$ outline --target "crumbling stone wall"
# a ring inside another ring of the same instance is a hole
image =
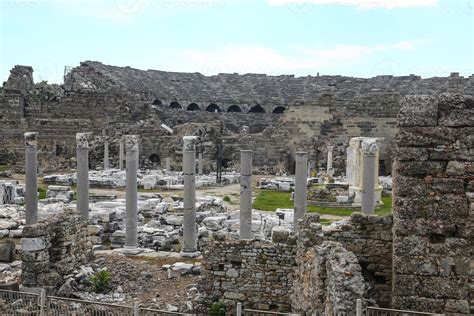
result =
[[[66,211],[58,216],[52,217],[46,220],[33,225],[25,226],[23,230],[23,236],[21,240],[22,277],[22,285],[26,287],[41,287],[54,294],[57,289],[63,282],[65,276],[69,274],[76,268],[82,264],[87,263],[93,255],[91,242],[87,238],[87,221],[79,215],[71,211]]]
[[[329,230],[324,230],[324,239],[338,242],[342,244],[346,250],[354,253],[362,269],[362,274],[366,282],[369,284],[368,297],[372,298],[381,307],[391,307],[392,277],[392,215],[382,216],[370,215],[359,213],[353,213],[350,218],[344,224]]]
[[[265,243],[267,242],[249,241],[227,240],[219,242],[215,241],[206,246],[203,252],[203,277],[200,286],[200,290],[205,305],[209,305],[216,301],[226,304],[230,308],[234,308],[237,302],[242,302],[244,308],[250,308],[285,312],[290,310],[289,296],[292,290],[293,272],[296,264],[294,258],[296,254],[296,245]]]
[[[474,101],[471,96],[455,95],[443,95],[439,97],[423,96],[412,96],[404,98],[398,118],[398,122],[400,130],[396,139],[398,148],[397,155],[394,165],[394,180],[393,189],[394,199],[393,214],[394,218],[393,271],[393,306],[396,308],[439,313],[474,313],[473,277],[474,239]]]
[[[305,214],[300,221],[300,230],[298,234],[296,262],[297,266],[294,272],[293,291],[291,295],[291,303],[293,312],[297,312],[303,315],[328,315],[353,314],[357,299],[367,298],[367,284],[364,280],[361,267],[356,256],[351,252],[345,249],[341,243],[333,241],[326,241],[319,220],[319,214]]]

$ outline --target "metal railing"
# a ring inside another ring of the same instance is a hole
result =
[[[40,301],[41,303],[40,295],[34,294],[15,291],[0,290],[0,315],[10,315],[14,316],[19,315],[31,315],[40,316],[42,312]]]
[[[107,316],[128,316],[133,315],[133,307],[113,304],[88,301],[84,300],[72,299],[60,297],[48,296],[46,300],[46,312],[45,316],[82,315]]]
[[[429,315],[433,316],[438,314],[429,313],[412,311],[399,310],[382,308],[371,307],[367,307],[365,310],[365,316],[410,316],[425,315]]]

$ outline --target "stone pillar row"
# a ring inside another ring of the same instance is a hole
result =
[[[136,254],[142,251],[138,247],[137,193],[137,174],[139,165],[139,135],[125,135],[120,142],[120,167],[123,167],[123,149],[125,149],[126,171],[126,240],[124,250],[124,254]],[[183,235],[183,244],[181,255],[187,257],[195,257],[200,255],[197,250],[196,225],[196,211],[195,207],[196,199],[195,185],[196,167],[196,144],[199,138],[195,136],[184,136],[183,141],[184,202]],[[25,133],[26,207],[26,225],[37,223],[38,202],[37,193],[37,141],[38,133]],[[241,150],[241,170],[240,211],[240,239],[245,240],[252,239],[252,150]],[[89,215],[89,163],[88,142],[92,133],[76,133],[77,149],[77,212],[87,218]],[[367,213],[373,213],[375,208],[374,193],[376,175],[376,157],[378,149],[378,145],[375,139],[367,139],[362,142],[362,165],[363,169],[362,178],[362,212]],[[295,158],[296,162],[294,204],[294,229],[298,232],[298,221],[307,211],[308,152],[296,152]],[[328,171],[332,171],[332,146],[328,146]],[[199,154],[199,161],[198,172],[202,173],[202,154]],[[170,170],[170,161],[169,156],[166,161],[166,169]]]

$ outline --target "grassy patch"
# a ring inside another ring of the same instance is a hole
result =
[[[294,206],[293,201],[290,201],[291,193],[265,190],[259,190],[258,194],[253,203],[253,208],[255,209],[267,211],[274,211],[278,208],[283,208],[292,209]],[[357,209],[325,207],[312,205],[308,205],[308,212],[316,212],[322,214],[341,216],[349,216]],[[387,197],[383,197],[384,206],[376,210],[376,215],[385,215],[391,213],[391,208],[392,200],[391,195]]]
[[[5,171],[10,170],[10,166],[8,165],[1,165],[0,163],[0,172],[4,172]]]
[[[47,186],[42,185],[38,185],[38,193],[39,191],[38,199],[46,199],[47,195],[46,194],[47,190]]]

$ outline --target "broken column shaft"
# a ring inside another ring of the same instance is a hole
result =
[[[252,150],[241,150],[241,154],[240,167],[241,171],[240,178],[240,239],[252,239],[252,192],[251,187],[252,165]]]
[[[307,152],[296,152],[296,158],[295,156],[296,163],[295,180],[294,203],[294,230],[297,231],[299,230],[298,219],[302,218],[306,212],[307,206],[307,164],[308,156]]]
[[[363,141],[362,142],[362,201],[361,212],[368,214],[373,214],[375,209],[375,190],[376,168],[376,154],[378,150],[378,145],[375,139],[368,139]]]
[[[122,137],[119,142],[119,169],[122,170],[124,169],[124,142]]]
[[[90,133],[76,133],[77,153],[77,211],[85,218],[89,218],[89,151],[88,140],[90,136]]]
[[[38,201],[37,178],[37,141],[38,133],[34,132],[28,132],[24,134],[25,142],[25,202],[25,209],[26,225],[31,225],[37,223],[38,211]]]
[[[184,207],[183,230],[183,246],[181,251],[181,255],[187,257],[195,257],[199,255],[197,251],[196,228],[196,214],[195,203],[196,199],[195,186],[195,174],[196,160],[195,147],[198,137],[194,136],[185,136],[183,139],[183,162],[184,184]]]

